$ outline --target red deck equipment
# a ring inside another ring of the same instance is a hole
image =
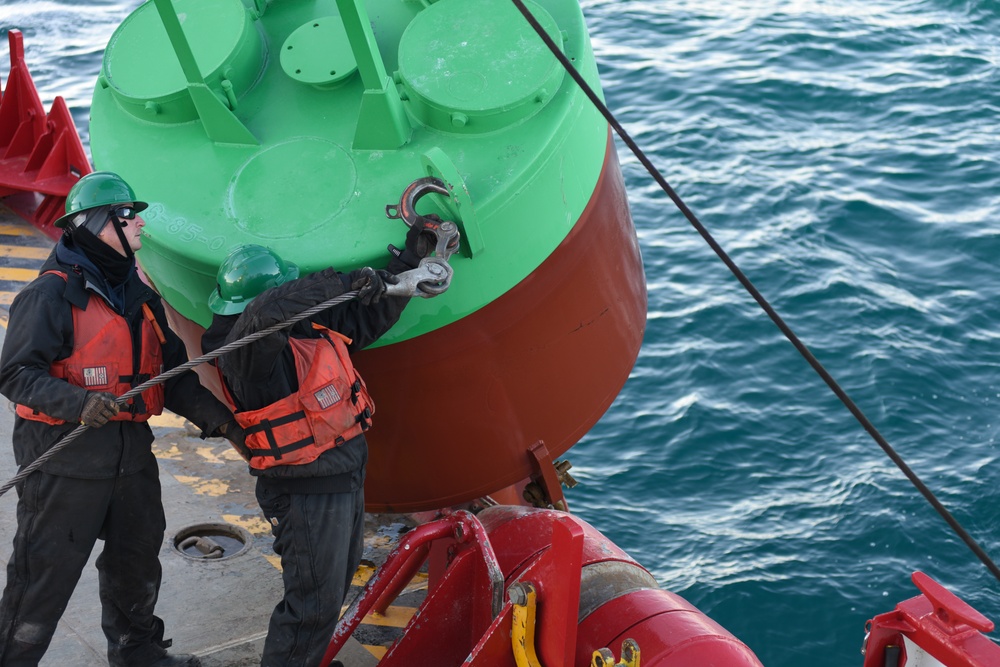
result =
[[[938,663],[953,667],[995,667],[1000,664],[1000,647],[981,633],[993,631],[995,625],[979,612],[919,570],[913,573],[912,580],[922,594],[899,603],[894,611],[878,615],[868,622],[869,629],[864,648],[864,667],[910,667]]]
[[[0,102],[0,200],[13,211],[52,238],[57,239],[62,231],[53,226],[54,221],[64,213],[66,195],[79,178],[92,170],[65,101],[60,95],[55,98],[50,113],[46,115],[24,59],[23,37],[20,31],[13,29],[8,32],[11,68]]]
[[[441,667],[569,667],[589,664],[599,667],[640,664],[646,667],[683,667],[689,665],[716,665],[728,667],[760,667],[760,662],[742,642],[677,595],[659,588],[654,578],[622,550],[580,518],[559,511],[500,505],[486,509],[476,515],[463,511],[446,514],[442,519],[419,526],[404,537],[340,621],[322,664],[327,665],[366,614],[379,611],[402,590],[418,567],[430,558],[430,586],[428,596],[409,623],[403,635],[380,661],[380,667],[424,664],[428,658]]]

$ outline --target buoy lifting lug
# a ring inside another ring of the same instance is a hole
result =
[[[446,196],[451,195],[443,181],[434,177],[425,177],[413,181],[404,191],[398,204],[391,204],[386,206],[386,216],[392,219],[403,219],[411,228],[418,218],[424,217],[416,213],[415,206],[416,202],[425,195],[432,192]]]
[[[447,196],[449,192],[443,181],[432,176],[414,180],[404,191],[398,204],[386,205],[386,216],[391,219],[402,219],[410,228],[418,224],[421,229],[434,235],[436,244],[432,254],[421,259],[417,268],[398,274],[395,283],[387,284],[386,294],[392,296],[418,297],[429,298],[438,295],[449,289],[453,271],[447,260],[459,248],[460,233],[456,224],[452,221],[442,220],[436,216],[427,217],[417,214],[415,207],[417,200],[431,192]]]
[[[435,193],[446,197],[450,196],[450,191],[443,181],[435,177],[425,177],[413,181],[404,191],[398,204],[386,205],[386,216],[391,219],[402,219],[410,228],[418,224],[423,230],[433,233],[436,238],[434,256],[447,260],[459,247],[460,233],[457,225],[452,221],[442,220],[436,216],[432,217],[422,216],[416,212],[416,202],[426,194]]]

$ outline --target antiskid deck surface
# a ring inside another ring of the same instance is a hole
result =
[[[248,667],[258,664],[271,610],[281,596],[280,561],[272,551],[270,530],[254,498],[254,483],[245,465],[224,439],[199,439],[197,430],[178,416],[166,414],[154,420],[154,452],[159,460],[167,527],[162,553],[163,581],[157,612],[166,622],[168,636],[173,638],[175,651],[201,655],[205,667]],[[41,667],[72,665],[76,667],[106,666],[106,642],[101,630],[96,568],[92,566],[102,545],[98,543]],[[9,304],[20,289],[38,275],[38,269],[51,250],[52,240],[0,207],[0,344],[5,336]],[[384,616],[368,616],[340,657],[347,667],[369,667],[376,664],[412,616],[426,591],[426,579],[421,573]],[[173,547],[177,535],[197,525],[235,526],[235,532],[247,536],[247,547],[234,556],[207,562],[186,557]],[[364,559],[346,603],[352,600],[411,522],[402,516],[368,515]],[[14,410],[5,398],[0,413],[0,478],[5,482],[17,472],[10,445]],[[13,490],[0,498],[0,564],[7,564],[15,527],[16,494]],[[59,456],[74,456],[71,444]]]

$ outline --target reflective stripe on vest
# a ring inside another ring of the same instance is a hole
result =
[[[359,435],[370,427],[374,404],[362,379],[353,366],[345,342],[351,342],[340,334],[324,327],[312,324],[321,334],[320,338],[310,339],[288,338],[294,357],[299,388],[297,392],[258,410],[234,412],[234,417],[246,433],[246,445],[250,453],[250,467],[261,470],[281,465],[301,465],[314,461],[323,453]]]
[[[67,358],[53,362],[49,370],[50,375],[91,391],[109,392],[119,397],[139,384],[163,372],[163,357],[162,348],[153,325],[145,318],[141,318],[141,354],[139,374],[133,373],[133,346],[129,324],[124,318],[113,311],[101,297],[91,294],[86,309],[72,307],[74,344],[72,354]],[[156,385],[124,404],[113,419],[120,421],[146,421],[151,416],[161,414],[164,406],[163,385]],[[66,422],[19,404],[15,412],[23,418],[55,425]],[[58,271],[47,271],[61,277],[66,280],[66,274]]]

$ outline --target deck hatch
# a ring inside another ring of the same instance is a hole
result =
[[[220,523],[194,524],[180,529],[171,540],[172,547],[184,557],[201,561],[217,561],[234,557],[243,553],[249,549],[252,537],[246,530],[233,525]]]

